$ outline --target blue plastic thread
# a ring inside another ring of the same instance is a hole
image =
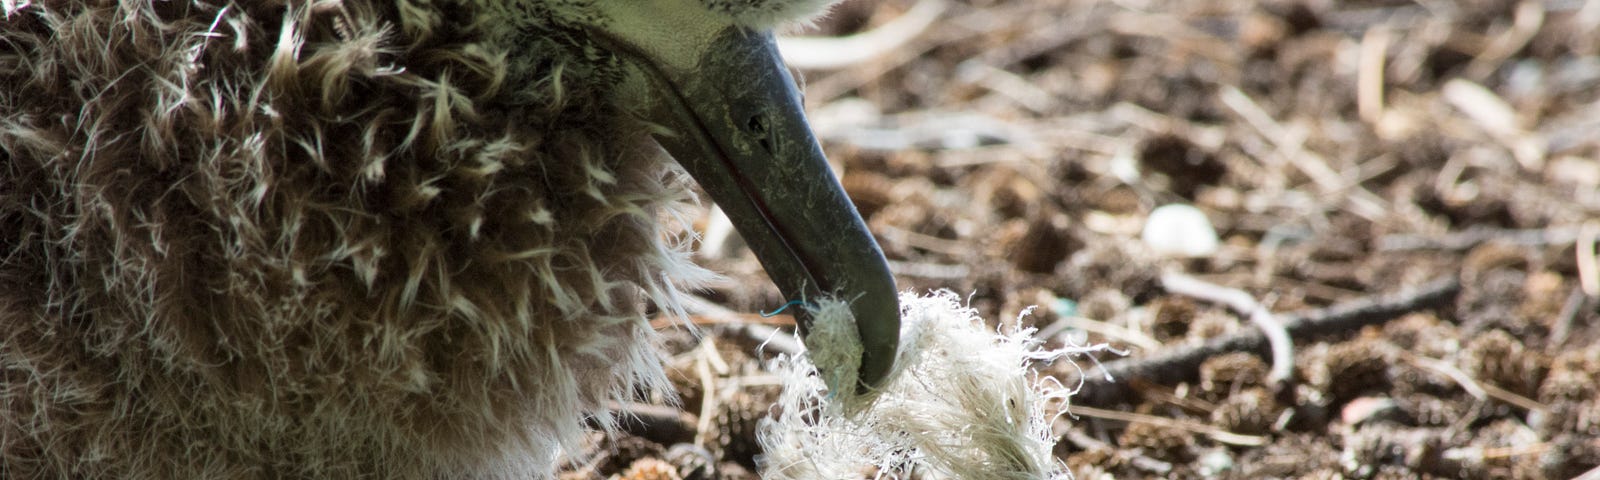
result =
[[[835,372],[826,383],[828,388],[829,392],[826,396],[826,401],[832,401],[837,397],[838,391],[836,387],[838,374]],[[764,317],[771,317],[779,314],[791,306],[800,305],[806,305],[802,300],[791,300],[772,312],[758,312]]]
[[[791,306],[804,304],[804,302],[800,300],[791,300],[772,312],[760,312],[761,317],[772,317],[779,314]]]

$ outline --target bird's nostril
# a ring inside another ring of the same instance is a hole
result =
[[[759,114],[751,116],[746,123],[747,131],[756,138],[757,143],[770,155],[777,155],[775,144],[769,134],[768,122],[764,115]]]
[[[751,133],[759,135],[764,135],[767,131],[766,122],[762,115],[754,115],[748,119],[746,126]]]

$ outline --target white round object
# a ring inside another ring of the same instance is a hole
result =
[[[1199,257],[1211,255],[1216,252],[1219,246],[1218,236],[1211,222],[1201,210],[1186,204],[1170,204],[1156,208],[1147,219],[1141,237],[1142,241],[1154,251],[1163,255],[1181,257]]]

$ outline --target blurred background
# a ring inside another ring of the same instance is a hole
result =
[[[847,0],[824,19],[780,42],[804,82],[813,127],[891,263],[902,290],[952,289],[1004,328],[1035,327],[1046,342],[1105,342],[1130,353],[1098,359],[1122,374],[1112,387],[1096,380],[1095,363],[1083,358],[1090,382],[1057,424],[1058,454],[1079,478],[1569,478],[1600,475],[1600,323],[1596,236],[1600,234],[1600,0],[1337,1]],[[693,318],[705,334],[698,338],[662,320],[683,404],[680,411],[634,406],[640,423],[573,462],[569,478],[756,478],[754,429],[778,390],[759,362],[781,347],[756,348],[793,319],[756,315],[785,302],[714,210],[701,219],[700,261],[729,278],[702,296]],[[1270,311],[1294,344],[1278,371],[1251,315]],[[1072,386],[1080,374],[1068,365],[1040,366]]]

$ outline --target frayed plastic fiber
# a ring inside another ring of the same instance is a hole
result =
[[[788,309],[789,307],[799,305],[806,305],[802,300],[792,300],[782,305],[776,309],[770,312],[759,312],[762,317],[767,318],[775,316]]]
[[[757,433],[766,453],[759,461],[764,479],[854,479],[876,468],[875,478],[908,478],[913,470],[922,478],[979,479],[1071,479],[1070,473],[1053,455],[1052,422],[1064,412],[1073,391],[1029,368],[1034,361],[1048,362],[1103,349],[1099,346],[1076,346],[1044,351],[1030,328],[995,333],[951,291],[927,295],[901,294],[901,344],[895,367],[880,390],[860,396],[854,387],[861,351],[854,322],[845,302],[824,300],[811,307],[814,323],[807,342],[812,350],[802,357],[778,357],[769,368],[784,380],[785,388],[770,418],[763,420]]]
[[[860,341],[859,330],[847,303],[829,299],[807,306],[807,310],[814,320],[806,338],[809,360],[822,379],[831,399],[855,404],[854,387],[858,381],[861,358],[864,350]],[[852,395],[839,396],[843,391]]]

